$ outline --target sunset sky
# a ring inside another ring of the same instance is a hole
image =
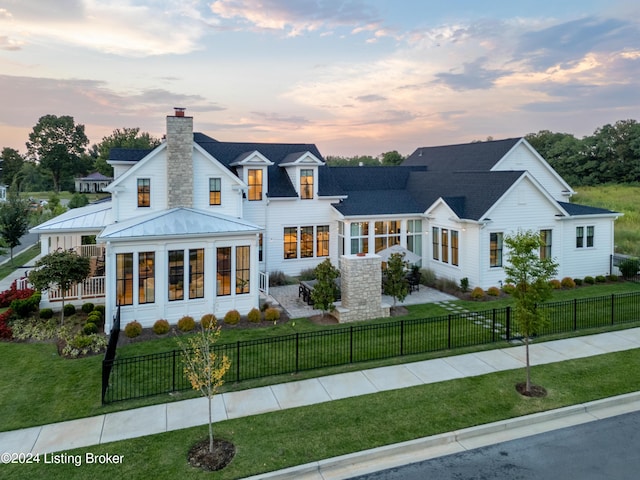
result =
[[[165,116],[173,113],[173,107],[187,107],[186,114],[194,117],[194,129],[223,141],[264,141],[316,143],[323,155],[375,155],[395,149],[406,155],[418,147],[520,136],[544,129],[584,136],[605,124],[629,118],[640,120],[640,2],[585,0],[453,0],[449,1],[411,0],[0,0],[0,147],[14,147],[24,154],[28,134],[43,114],[69,115],[85,126],[92,145],[117,128],[138,127],[159,138],[165,131]]]

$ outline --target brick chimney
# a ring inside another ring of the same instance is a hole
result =
[[[176,107],[174,116],[167,116],[167,131],[166,135],[167,151],[167,196],[169,208],[180,207],[193,207],[193,117],[186,117],[184,113],[185,109]]]

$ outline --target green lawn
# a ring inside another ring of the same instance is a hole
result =
[[[40,253],[40,245],[39,243],[16,255],[15,255],[13,259],[13,264],[10,260],[0,266],[0,278],[4,278],[16,270],[17,268],[27,264]]]
[[[232,463],[223,471],[210,474],[191,468],[186,461],[187,449],[196,441],[207,436],[206,426],[64,452],[71,455],[87,453],[124,455],[123,464],[107,466],[103,465],[2,465],[2,479],[106,479],[118,478],[137,479],[235,479],[345,454],[454,430],[636,391],[640,389],[640,377],[628,374],[628,366],[640,364],[640,349],[533,367],[532,373],[533,382],[547,388],[548,397],[539,399],[523,397],[516,393],[514,384],[524,380],[524,369],[510,371],[357,397],[322,404],[215,423],[214,434],[235,443],[237,453]]]

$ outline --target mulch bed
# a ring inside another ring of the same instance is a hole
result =
[[[542,398],[547,396],[547,392],[545,388],[541,386],[532,384],[530,387],[530,391],[526,391],[526,382],[522,382],[516,384],[515,388],[521,395],[534,398]]]
[[[217,471],[223,469],[231,462],[235,455],[235,445],[225,440],[213,438],[213,452],[209,452],[209,437],[193,445],[188,453],[188,460],[191,466],[202,469],[206,471]]]

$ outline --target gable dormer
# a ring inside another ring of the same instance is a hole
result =
[[[266,186],[268,185],[268,167],[274,163],[267,158],[258,151],[254,150],[239,155],[229,166],[235,167],[239,177],[247,184],[247,192],[246,197],[248,201],[261,201],[265,199],[267,192]]]
[[[318,167],[323,166],[324,162],[310,152],[307,151],[303,152],[298,152],[290,154],[280,162],[279,167],[284,168],[292,184],[294,185],[300,199],[305,200],[317,198],[318,194]]]

